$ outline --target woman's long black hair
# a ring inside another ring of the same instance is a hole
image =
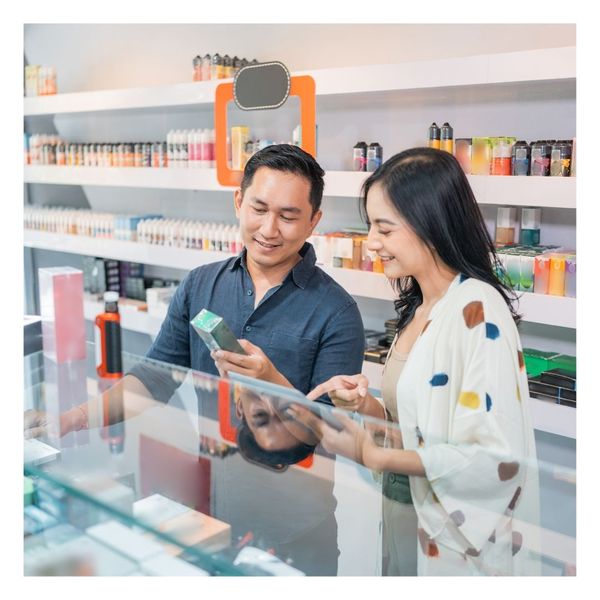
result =
[[[366,207],[367,194],[374,184],[380,184],[397,211],[418,236],[431,248],[436,251],[442,261],[452,269],[464,275],[489,283],[500,293],[506,302],[516,323],[521,320],[513,305],[516,295],[512,289],[495,275],[504,272],[469,183],[458,161],[448,152],[430,148],[412,148],[392,156],[363,183],[360,206],[363,217],[368,222]],[[412,319],[417,308],[423,301],[422,292],[416,279],[408,275],[395,281],[394,285],[400,296],[395,302],[395,308],[399,316],[398,331],[402,330]]]

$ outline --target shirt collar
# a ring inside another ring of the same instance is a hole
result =
[[[301,261],[296,264],[286,278],[286,280],[291,276],[294,283],[303,290],[305,288],[315,268],[316,260],[316,255],[313,246],[306,241],[298,253],[302,257]],[[229,268],[230,272],[241,266],[247,271],[246,264],[246,249],[244,248],[232,262]]]

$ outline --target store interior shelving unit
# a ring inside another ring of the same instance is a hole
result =
[[[356,209],[356,199],[366,174],[340,170],[345,166],[333,157],[332,143],[348,152],[347,139],[342,142],[331,132],[351,129],[345,135],[363,137],[354,124],[343,129],[341,119],[353,120],[358,113],[384,130],[398,110],[421,110],[422,106],[435,108],[435,114],[449,114],[448,120],[461,122],[461,105],[482,106],[480,117],[489,128],[481,131],[481,123],[473,121],[474,135],[503,135],[512,131],[497,131],[493,110],[503,115],[505,129],[514,115],[518,126],[534,128],[538,103],[542,120],[554,114],[553,98],[566,102],[559,110],[564,122],[555,137],[574,136],[575,49],[570,47],[383,65],[323,69],[293,74],[310,74],[316,81],[319,134],[319,161],[327,168],[324,208],[328,212],[328,198],[339,200],[332,214],[340,227]],[[141,88],[74,93],[24,99],[24,113],[31,131],[36,131],[36,119],[53,118],[60,133],[69,138],[74,130],[86,128],[91,120],[100,120],[104,127],[112,119],[123,122],[133,115],[140,123],[165,122],[169,116],[184,119],[197,112],[204,118],[202,126],[210,126],[215,87],[219,82],[213,81]],[[94,168],[88,167],[25,166],[25,183],[54,189],[58,186],[79,186],[89,195],[100,188],[135,193],[170,193],[174,190],[208,195],[229,190],[219,185],[213,169]],[[111,240],[25,231],[25,246],[34,249],[110,258],[184,270],[224,258],[224,254]],[[492,209],[494,205],[534,206],[570,211],[575,210],[575,178],[493,177],[468,177],[479,203]],[[527,322],[562,328],[575,329],[575,299],[523,293],[520,308]],[[350,270],[328,268],[324,269],[354,296],[389,302],[393,296],[389,284],[383,275]],[[575,410],[533,400],[536,428],[575,438]],[[160,324],[158,319],[124,310],[123,325],[133,331],[155,334]],[[416,128],[423,131],[420,142],[410,139],[413,115],[410,123],[404,123],[408,135],[393,150],[423,142],[431,118],[426,112]],[[364,363],[373,385],[380,380],[381,366]],[[91,318],[101,307],[87,300],[86,317]],[[88,141],[100,141],[97,131],[87,130]],[[134,203],[121,209],[129,212],[144,211]],[[536,129],[522,132],[531,140]],[[128,139],[143,139],[143,129],[138,125],[141,137]],[[561,122],[560,116],[548,126]],[[460,137],[456,124],[454,134]]]

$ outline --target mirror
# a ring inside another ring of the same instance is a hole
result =
[[[245,66],[236,74],[234,81],[234,101],[241,110],[257,110],[274,109],[283,105],[289,96],[290,86],[290,75],[285,65],[277,61]]]

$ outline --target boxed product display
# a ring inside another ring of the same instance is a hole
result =
[[[42,322],[43,349],[46,356],[58,363],[74,360],[80,360],[86,358],[84,309],[83,304],[83,274],[81,270],[69,267],[38,268],[38,273],[40,300],[40,307]]]

